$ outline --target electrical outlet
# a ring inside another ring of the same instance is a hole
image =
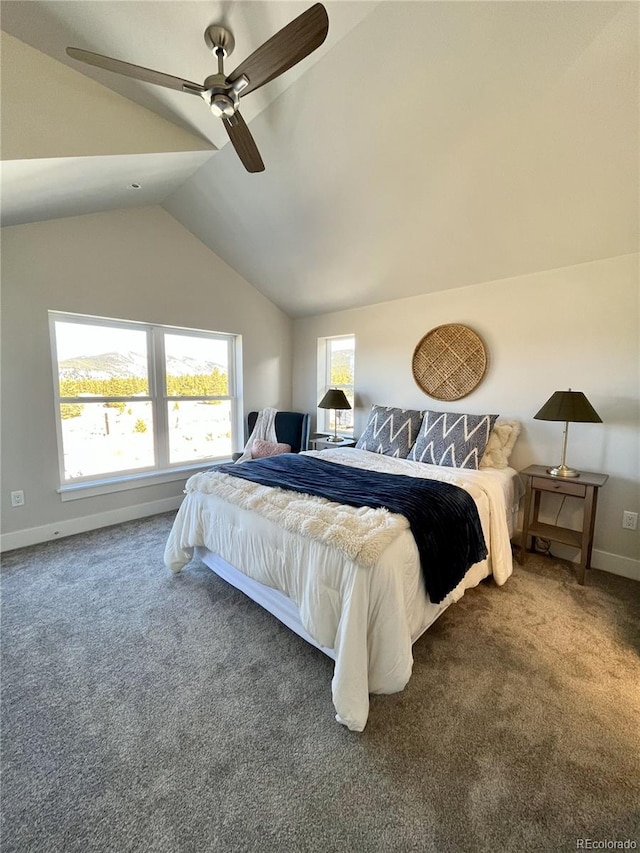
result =
[[[638,513],[629,511],[623,511],[622,528],[632,530],[637,530],[638,518]]]
[[[25,502],[24,490],[17,490],[11,492],[11,507],[20,507],[24,506]]]

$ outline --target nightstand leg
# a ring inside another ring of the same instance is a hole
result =
[[[520,564],[524,564],[528,536],[529,518],[530,514],[532,493],[531,480],[529,476],[527,483],[525,498],[525,502],[523,514],[523,520],[519,560]]]
[[[581,555],[578,578],[578,582],[583,586],[585,581],[585,570],[591,567],[591,559],[595,521],[597,498],[597,490],[591,486],[586,487],[586,493],[584,501],[583,520],[583,530],[581,548]]]
[[[585,582],[585,565],[583,561],[582,554],[581,556],[581,561],[578,567],[578,583],[583,586]]]

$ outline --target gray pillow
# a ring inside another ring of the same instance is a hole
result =
[[[356,443],[356,448],[399,458],[406,458],[417,437],[422,423],[423,413],[419,411],[373,405],[365,431]]]
[[[407,458],[421,462],[449,467],[478,469],[491,432],[498,415],[476,415],[460,413],[426,411],[420,432]]]

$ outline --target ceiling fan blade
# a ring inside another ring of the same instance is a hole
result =
[[[265,84],[289,69],[303,59],[323,43],[328,31],[328,15],[322,3],[316,3],[273,36],[246,59],[227,77],[227,83],[231,84],[244,75],[250,82],[241,92],[243,96]]]
[[[189,93],[199,95],[206,90],[203,86],[174,76],[91,52],[72,47],[67,47],[66,52],[69,56],[85,63],[146,82]]]
[[[263,171],[265,167],[252,135],[244,120],[237,110],[230,122],[226,117],[223,117],[223,122],[233,146],[240,159],[247,170],[252,173]]]

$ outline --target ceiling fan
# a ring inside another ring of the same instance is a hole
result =
[[[74,47],[67,47],[66,52],[70,57],[88,64],[140,80],[202,97],[209,106],[214,115],[221,118],[233,146],[244,166],[250,172],[264,171],[264,164],[252,135],[238,110],[240,98],[269,82],[298,63],[323,43],[328,31],[328,15],[322,3],[317,3],[279,31],[241,63],[230,75],[224,75],[223,60],[232,53],[235,43],[232,33],[223,26],[210,25],[204,33],[205,42],[218,61],[218,72],[206,78],[202,85],[184,79]]]

